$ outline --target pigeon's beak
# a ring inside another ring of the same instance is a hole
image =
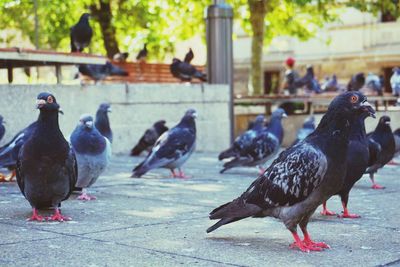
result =
[[[360,104],[360,105],[364,112],[365,111],[369,113],[369,116],[373,117],[371,118],[376,118],[375,113],[375,111],[371,104],[367,101],[365,101]]]
[[[107,112],[112,112],[112,108],[110,106],[107,110]]]
[[[285,113],[283,113],[282,116],[282,118],[287,118],[289,116]]]
[[[196,112],[192,114],[192,116],[193,118],[197,118],[198,116],[198,114]]]
[[[58,113],[64,115],[64,113],[62,109],[60,108],[59,107]]]
[[[46,104],[46,101],[42,99],[37,99],[36,104],[36,108],[40,109],[41,108]]]
[[[386,125],[390,125],[390,121],[386,121],[385,123]]]
[[[85,125],[89,128],[92,128],[93,126],[93,121],[88,121],[86,123],[85,121]]]

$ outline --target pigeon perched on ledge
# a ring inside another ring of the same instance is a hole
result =
[[[80,200],[92,200],[97,198],[88,194],[86,189],[95,183],[100,175],[102,174],[108,165],[111,154],[111,145],[108,139],[99,132],[94,125],[92,116],[88,115],[82,115],[77,126],[71,135],[71,144],[75,152],[77,161],[78,171],[78,175],[77,182],[75,186],[82,189],[82,194],[77,198]]]
[[[390,117],[385,115],[380,118],[377,126],[373,132],[368,134],[369,142],[369,162],[368,167],[365,173],[368,173],[373,184],[372,187],[374,189],[383,189],[384,187],[376,183],[375,184],[374,176],[377,171],[389,162],[393,157],[395,153],[395,140],[390,125]]]
[[[223,151],[219,154],[218,159],[221,160],[232,157],[238,158],[241,154],[245,152],[252,143],[252,142],[258,135],[262,130],[265,119],[265,115],[258,115],[255,120],[252,124],[250,129],[246,131],[241,135],[240,135],[236,138],[231,146],[227,149]]]
[[[85,13],[83,14],[82,14],[77,24],[76,24],[70,28],[71,50],[71,52],[82,52],[84,48],[89,46],[93,34],[93,30],[89,24],[89,20],[90,14],[86,13]]]
[[[152,128],[147,129],[143,135],[140,139],[137,145],[133,148],[132,149],[130,155],[132,156],[136,156],[140,155],[141,152],[145,150],[150,151],[152,147],[160,136],[169,129],[165,125],[166,121],[164,120],[160,120],[153,124]]]
[[[364,113],[372,113],[373,109],[364,95],[358,92],[347,92],[336,97],[330,104],[327,112],[314,132],[299,143],[283,151],[264,173],[258,177],[240,197],[213,210],[209,216],[211,220],[220,219],[217,223],[207,229],[208,233],[213,231],[222,226],[248,217],[261,217],[272,216],[280,219],[291,232],[295,240],[292,247],[296,247],[305,252],[322,250],[330,247],[322,242],[313,242],[307,230],[307,225],[311,216],[320,204],[339,191],[342,185],[346,171],[346,159],[351,125]],[[304,239],[302,241],[297,233],[297,225],[299,225],[304,235]]]
[[[96,113],[95,122],[95,126],[98,131],[112,143],[113,141],[113,134],[110,125],[109,116],[108,118],[108,113],[111,112],[111,105],[108,103],[102,103],[99,107]]]
[[[90,64],[83,64],[79,65],[78,69],[80,74],[85,75],[91,77],[96,83],[105,79],[110,76],[126,76],[130,75],[123,69],[107,61],[104,65]]]
[[[59,221],[70,220],[70,218],[62,215],[60,210],[61,202],[67,199],[71,194],[77,178],[77,166],[74,152],[65,139],[59,128],[58,117],[59,107],[54,96],[49,93],[40,93],[37,98],[37,108],[41,111],[36,124],[31,134],[21,148],[18,156],[16,173],[18,185],[22,193],[32,206],[33,212],[32,216],[29,220],[43,221],[43,217],[38,214],[37,210],[45,208],[55,208],[55,214],[47,219],[53,221]]]
[[[188,63],[182,61],[176,58],[173,58],[173,62],[170,66],[170,70],[173,76],[181,80],[181,81],[185,81],[189,82],[193,79],[191,78],[196,78],[204,82],[207,81],[206,74],[199,71],[192,65]]]
[[[365,119],[369,116],[375,118],[374,114],[371,110],[371,114],[365,113],[356,120],[351,127],[350,136],[350,140],[347,152],[346,163],[346,168],[347,170],[342,188],[336,194],[340,196],[343,208],[343,214],[338,217],[345,218],[359,218],[360,216],[356,214],[351,214],[348,210],[348,206],[349,194],[352,188],[357,181],[362,178],[363,175],[368,166],[369,158],[368,139],[366,134],[365,125]],[[323,208],[322,215],[329,216],[336,215],[335,213],[328,210],[326,206],[326,202],[323,202]]]
[[[184,62],[189,63],[191,63],[192,59],[193,61],[194,55],[194,54],[191,48],[189,48],[189,52],[185,55],[184,60]]]
[[[177,125],[161,135],[144,161],[142,162],[133,169],[133,173],[131,177],[135,177],[139,178],[150,170],[161,167],[170,169],[173,177],[176,178],[187,178],[181,169],[181,167],[188,159],[194,151],[196,142],[196,132],[195,119],[198,115],[194,109],[190,109],[185,112],[185,114],[181,120]],[[174,173],[177,167],[179,170],[179,174]]]
[[[272,113],[271,119],[267,127],[266,127],[261,131],[258,134],[245,149],[242,150],[239,157],[236,157],[230,161],[225,163],[220,173],[222,173],[229,169],[236,167],[247,166],[258,166],[260,170],[260,173],[264,171],[262,167],[265,162],[274,157],[279,150],[280,146],[282,142],[284,133],[281,120],[287,116],[284,110],[279,108]]]

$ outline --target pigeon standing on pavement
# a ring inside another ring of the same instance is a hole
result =
[[[250,145],[243,150],[239,157],[236,157],[230,161],[225,163],[220,173],[222,173],[229,169],[236,167],[247,166],[258,166],[260,172],[264,172],[263,164],[274,157],[278,152],[283,139],[284,132],[281,119],[287,117],[286,112],[281,108],[279,108],[273,112],[269,123],[267,127],[266,127],[252,140]]]
[[[265,116],[263,115],[258,115],[252,125],[250,129],[246,131],[241,135],[240,135],[234,140],[233,144],[229,148],[225,150],[220,153],[218,159],[221,160],[232,157],[238,158],[243,152],[247,150],[247,149],[251,144],[254,138],[256,138],[258,134],[262,131],[264,122],[265,122]]]
[[[378,185],[380,184],[375,183],[374,176],[377,171],[389,162],[393,157],[395,153],[395,140],[390,125],[390,117],[385,115],[380,118],[377,126],[373,132],[368,134],[369,142],[369,162],[368,167],[365,173],[368,173],[373,184],[372,187],[374,189],[382,189],[385,187]]]
[[[293,145],[304,139],[314,131],[316,127],[315,124],[315,117],[312,115],[311,114],[304,122],[302,128],[300,128],[297,132],[296,139],[293,143],[292,145]]]
[[[146,61],[148,53],[147,47],[147,43],[146,45],[145,43],[143,49],[140,50],[136,57],[136,60],[139,61]]]
[[[396,67],[394,68],[393,69],[393,73],[391,77],[390,82],[392,89],[392,91],[393,95],[399,97],[400,95],[400,68]]]
[[[365,82],[365,77],[364,73],[358,73],[353,76],[352,77],[349,82],[347,86],[347,90],[350,91],[357,91],[361,89],[364,86]]]
[[[173,177],[176,178],[187,178],[181,169],[181,166],[185,163],[194,151],[196,142],[196,132],[195,119],[198,115],[194,109],[190,109],[186,111],[184,116],[178,124],[160,136],[146,159],[134,168],[133,171],[132,177],[140,177],[150,170],[161,167],[170,169]],[[179,175],[174,172],[177,167],[179,171]]]
[[[5,122],[3,118],[4,117],[0,115],[0,142],[4,136],[6,131],[5,126],[4,127]]]
[[[185,55],[184,60],[184,62],[188,63],[192,63],[191,62],[194,57],[194,54],[191,48],[189,48],[189,52]]]
[[[93,30],[89,24],[89,19],[90,15],[87,13],[85,13],[81,15],[81,16],[78,23],[71,27],[70,30],[71,48],[71,52],[82,52],[84,48],[89,46],[93,34]]]
[[[330,246],[322,242],[313,242],[307,230],[307,225],[311,216],[321,203],[340,190],[346,171],[346,157],[349,141],[350,127],[359,116],[366,112],[370,113],[374,111],[364,95],[358,92],[347,92],[336,97],[330,104],[327,112],[314,132],[299,143],[284,150],[265,172],[256,179],[243,194],[236,199],[213,210],[209,216],[211,220],[220,219],[217,223],[207,229],[208,233],[213,231],[222,226],[249,217],[262,217],[271,216],[281,219],[296,241],[291,245],[305,252],[314,251],[320,251]],[[302,241],[297,232],[298,224],[305,236]]]
[[[96,129],[105,137],[112,143],[113,141],[113,134],[110,125],[109,116],[108,118],[108,113],[111,112],[111,107],[109,103],[102,103],[99,107],[96,113],[95,124]]]
[[[365,119],[369,116],[376,118],[373,112],[369,113],[371,114],[365,113],[362,115],[355,121],[351,127],[350,136],[350,141],[348,147],[346,159],[346,167],[347,171],[345,175],[344,182],[342,188],[336,194],[340,196],[343,208],[343,214],[339,217],[346,218],[359,218],[360,216],[356,214],[349,213],[348,208],[349,193],[356,182],[361,179],[368,165],[369,158],[368,139],[366,134],[365,125]],[[328,216],[336,215],[335,213],[328,210],[326,206],[326,200],[323,204],[323,210],[320,214]]]
[[[366,86],[372,90],[379,95],[383,95],[383,85],[379,76],[372,73],[369,73],[366,78]]]
[[[170,66],[170,70],[172,74],[174,77],[179,79],[182,81],[186,81],[191,82],[192,78],[196,78],[202,81],[207,81],[206,74],[199,71],[192,65],[188,63],[182,61],[176,58],[173,58],[173,62]]]
[[[394,158],[398,157],[400,154],[400,128],[398,129],[393,132],[395,143],[395,154],[393,159],[392,162],[394,165],[398,165],[399,164],[394,161]]]
[[[78,69],[80,74],[85,75],[91,77],[96,83],[105,79],[110,76],[126,76],[130,75],[123,69],[107,61],[106,64],[102,65],[92,64],[83,64],[79,65]]]
[[[77,179],[77,170],[75,154],[73,150],[65,139],[59,128],[58,117],[59,107],[54,96],[49,93],[40,93],[37,98],[37,107],[40,111],[36,126],[33,130],[30,136],[23,145],[20,150],[17,163],[17,180],[19,188],[32,207],[33,211],[32,217],[28,220],[33,220],[42,221],[43,217],[39,215],[37,210],[50,207],[55,209],[54,215],[46,219],[53,221],[59,221],[70,220],[70,218],[62,215],[60,210],[61,202],[69,198]]]
[[[103,136],[95,127],[92,116],[88,115],[82,115],[78,125],[70,136],[71,144],[75,152],[77,161],[78,171],[78,175],[77,182],[75,186],[82,189],[82,192],[78,199],[83,200],[89,200],[96,199],[95,197],[88,194],[86,189],[95,183],[100,175],[103,173],[107,166],[111,155],[111,145],[108,139]]]
[[[162,134],[168,130],[168,126],[165,126],[166,121],[164,120],[160,120],[153,124],[152,128],[147,129],[139,141],[131,151],[130,155],[132,156],[136,156],[140,155],[141,152],[145,150],[147,151],[151,151],[152,146],[154,145],[157,140]]]

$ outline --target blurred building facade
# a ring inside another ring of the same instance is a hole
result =
[[[323,28],[319,30],[315,37],[305,42],[300,41],[291,37],[278,37],[274,39],[269,47],[265,49],[263,54],[264,94],[276,93],[280,90],[284,72],[284,60],[290,56],[296,58],[296,68],[301,74],[305,74],[305,65],[313,65],[316,76],[320,81],[327,75],[336,74],[340,83],[346,83],[354,73],[362,72],[366,75],[370,72],[384,76],[386,91],[391,90],[388,82],[392,73],[392,67],[400,65],[400,20],[396,21],[389,16],[380,15],[374,16],[368,13],[363,13],[351,7],[343,11],[338,22],[328,24]],[[251,38],[240,29],[236,29],[236,38],[234,42],[234,73],[235,93],[246,95],[248,91],[251,50]]]

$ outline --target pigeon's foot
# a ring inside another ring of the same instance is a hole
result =
[[[344,202],[342,203],[343,207],[343,213],[342,215],[338,215],[338,217],[343,218],[350,218],[352,219],[359,218],[362,216],[355,214],[348,213],[350,212],[348,210],[345,203]]]
[[[374,183],[371,188],[374,189],[385,189],[385,187],[380,185],[376,183]]]
[[[290,248],[297,248],[302,251],[305,252],[309,253],[310,251],[310,250],[304,243],[300,238],[296,232],[292,232],[292,234],[295,240],[295,242],[290,245]]]
[[[39,215],[36,209],[34,207],[32,210],[32,216],[26,220],[29,221],[37,221],[42,222],[44,219],[44,217]]]
[[[178,174],[174,171],[176,170],[171,170],[172,176],[174,178],[186,179],[191,178],[190,176],[186,176],[182,170],[181,171],[180,169]]]
[[[53,216],[47,217],[46,220],[51,221],[57,221],[61,222],[66,221],[70,221],[71,219],[70,217],[64,216],[63,216],[58,208],[56,209],[55,210],[55,214],[54,212]]]
[[[7,176],[2,173],[0,173],[0,182],[13,182],[16,175],[16,171],[14,170],[13,170],[10,175],[11,176],[5,177]]]
[[[400,163],[396,162],[393,160],[392,160],[388,163],[386,164],[388,165],[392,165],[396,166],[400,165]]]
[[[82,193],[81,195],[77,197],[78,200],[87,201],[95,200],[98,199],[94,196],[90,195],[86,193]]]
[[[323,242],[315,242],[310,239],[309,236],[305,236],[303,243],[311,250],[320,251],[324,249],[329,249],[330,247],[329,245]]]
[[[327,209],[326,202],[324,202],[323,205],[323,210],[321,211],[321,215],[328,216],[332,216],[336,215],[336,213],[331,211]]]

